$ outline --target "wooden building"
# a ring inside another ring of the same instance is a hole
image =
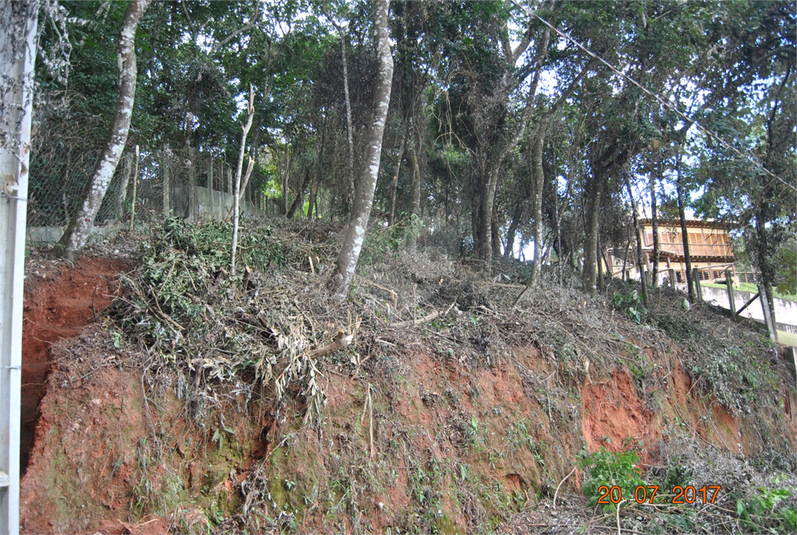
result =
[[[730,267],[735,273],[735,261],[730,239],[731,224],[714,221],[688,220],[687,225],[688,242],[692,268],[698,268],[700,279],[706,281],[725,278],[725,270]],[[658,221],[659,249],[659,281],[665,283],[671,269],[677,283],[686,282],[684,249],[680,221]],[[653,227],[651,218],[640,219],[643,247],[644,271],[648,273],[652,271],[653,252]],[[623,276],[623,265],[625,264],[628,278],[639,279],[639,273],[635,264],[631,259],[636,257],[633,251],[629,251],[629,257],[623,263],[623,252],[619,255],[612,255],[613,274],[618,277]]]

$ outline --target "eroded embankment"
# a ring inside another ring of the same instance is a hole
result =
[[[38,259],[33,261],[26,272],[23,333],[22,366],[21,464],[23,473],[27,467],[29,452],[32,447],[39,416],[39,403],[45,391],[46,378],[50,368],[49,348],[55,341],[75,336],[104,309],[112,302],[116,286],[114,282],[117,274],[128,265],[122,260],[93,257],[81,257],[75,265]]]
[[[132,356],[114,347],[112,336],[94,328],[77,340],[56,345],[57,364],[42,409],[42,421],[31,467],[22,485],[25,533],[68,532],[139,533],[200,532],[220,523],[222,531],[242,528],[244,520],[273,527],[281,524],[299,533],[336,533],[366,529],[381,532],[419,527],[422,532],[467,533],[489,532],[498,520],[552,496],[554,488],[575,465],[576,455],[582,448],[618,450],[641,439],[645,445],[645,463],[657,462],[655,453],[663,438],[683,432],[735,453],[754,455],[765,447],[761,432],[778,423],[774,415],[733,416],[700,397],[673,355],[659,355],[653,375],[637,382],[628,368],[592,366],[586,371],[563,376],[561,366],[532,345],[516,346],[489,364],[416,349],[359,365],[343,362],[327,366],[322,383],[327,395],[323,421],[311,426],[303,425],[301,401],[278,409],[265,399],[248,404],[244,391],[225,390],[221,406],[213,414],[174,395],[181,379],[164,371],[153,377],[125,365]],[[577,473],[560,492],[578,490],[581,473]],[[775,419],[762,425],[762,416]]]
[[[572,287],[552,283],[525,291],[521,285],[473,278],[444,258],[418,253],[380,253],[361,269],[346,303],[331,302],[326,291],[334,247],[315,238],[311,227],[272,224],[243,235],[242,252],[248,270],[238,278],[229,276],[227,253],[232,231],[227,224],[189,225],[169,219],[161,233],[142,245],[141,264],[124,281],[123,298],[106,321],[52,347],[53,364],[31,461],[21,488],[24,532],[117,533],[388,533],[533,533],[512,522],[517,511],[546,511],[560,483],[572,472],[581,451],[641,449],[643,468],[660,476],[673,466],[672,477],[722,485],[719,524],[733,525],[737,501],[755,489],[753,460],[762,456],[793,480],[795,429],[785,405],[795,375],[759,333],[734,324],[703,306],[684,307],[680,295],[660,289],[642,325],[630,320],[620,298],[588,297]],[[690,532],[690,523],[672,524],[669,511],[637,510],[627,519],[636,531]],[[577,471],[559,487],[559,496],[576,493],[589,475]],[[582,506],[582,516],[566,524],[570,530],[589,525],[594,510]],[[621,284],[609,293],[635,291]]]

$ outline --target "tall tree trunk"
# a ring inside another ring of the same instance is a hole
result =
[[[637,263],[642,291],[643,303],[646,308],[648,305],[648,298],[647,283],[644,271],[645,263],[643,257],[643,247],[641,231],[638,219],[637,206],[633,194],[628,176],[626,174],[625,178],[625,182],[630,201],[632,206],[632,210],[634,227],[634,232],[636,239],[636,253]]]
[[[354,153],[353,130],[353,126],[351,105],[349,88],[347,59],[345,38],[342,32],[338,29],[340,34],[341,44],[345,104],[346,109],[347,129],[348,157],[347,161],[348,167],[348,173],[347,182],[349,190],[348,194],[351,199],[356,194],[355,189]]]
[[[307,218],[312,221],[314,214],[314,210],[317,218],[317,209],[316,205],[317,201],[318,186],[320,182],[322,170],[321,164],[322,165],[326,140],[326,128],[327,126],[326,117],[322,118],[321,136],[321,140],[317,159],[314,172],[314,178],[310,190]]]
[[[37,21],[41,2],[32,0],[24,2],[4,2],[0,7],[0,102],[0,182],[4,199],[0,200],[0,336],[0,444],[0,471],[5,473],[5,486],[0,491],[0,533],[19,533],[20,449],[20,397],[22,389],[22,346],[26,224],[35,66],[37,50]],[[28,436],[26,432],[22,438],[27,442]]]
[[[311,174],[309,168],[306,168],[305,172],[305,176],[302,184],[299,190],[286,215],[286,219],[292,219],[297,209],[302,205],[304,193],[308,186],[310,182],[311,178]]]
[[[162,154],[161,168],[162,184],[162,213],[164,218],[168,218],[171,210],[171,160],[170,156],[171,152],[167,145]]]
[[[597,244],[596,265],[597,269],[596,274],[596,286],[599,293],[604,293],[604,280],[602,263],[601,259],[603,255],[602,252],[602,245],[600,237],[600,232],[598,232],[597,239]]]
[[[411,164],[411,194],[410,213],[420,219],[421,213],[421,177],[419,160],[420,142],[420,137],[417,132],[413,132],[410,146],[407,153]],[[408,241],[408,246],[412,249],[416,248],[417,242],[416,236],[413,233]],[[416,130],[413,124],[412,129]]]
[[[320,177],[316,176],[312,184],[310,189],[310,193],[308,203],[308,208],[307,219],[311,221],[314,217],[314,212],[317,218],[317,210],[315,209],[315,205],[317,201],[317,195],[319,178]]]
[[[233,232],[231,252],[231,276],[235,276],[236,264],[237,240],[238,236],[241,194],[242,171],[244,158],[246,149],[246,139],[249,131],[252,125],[254,114],[254,88],[250,83],[250,88],[247,112],[247,122],[242,127],[242,133],[236,170],[235,187],[233,194]],[[254,163],[250,155],[247,172],[247,176],[251,173]]]
[[[592,177],[591,186],[588,190],[586,221],[585,230],[586,236],[584,250],[584,263],[582,277],[584,291],[589,294],[594,294],[596,287],[597,251],[601,201],[606,180],[606,177],[601,174]]]
[[[492,235],[492,228],[495,197],[501,164],[503,159],[499,157],[498,161],[490,168],[485,186],[482,201],[480,208],[480,223],[479,234],[481,247],[479,258],[485,263],[484,268],[488,276],[491,272],[493,256]]]
[[[686,269],[686,278],[688,294],[690,302],[695,302],[695,288],[692,275],[691,260],[689,249],[689,243],[685,212],[685,204],[683,198],[683,187],[680,162],[681,164],[680,147],[676,155],[676,186],[678,210],[682,236],[684,258]]]
[[[515,237],[523,215],[524,209],[523,202],[518,199],[514,206],[513,212],[507,232],[506,237],[506,246],[504,252],[504,258],[512,258],[514,254],[514,249]]]
[[[198,219],[198,193],[196,176],[197,164],[197,149],[188,145],[188,180],[187,184],[188,188],[188,201],[186,213],[186,217],[189,221],[194,222]]]
[[[402,162],[404,157],[407,135],[407,128],[405,128],[400,145],[395,171],[392,182],[391,199],[390,211],[388,225],[391,226],[395,223],[397,192],[397,186]]]
[[[332,281],[334,297],[338,300],[345,299],[352,281],[364,239],[373,202],[380,163],[383,135],[389,106],[393,71],[393,60],[391,54],[388,31],[389,0],[377,0],[375,14],[376,44],[378,51],[378,63],[379,67],[375,83],[373,120],[369,129],[366,162],[357,185],[353,209],[352,218],[347,226],[337,262],[337,271]]]
[[[83,192],[83,201],[81,206],[73,215],[59,243],[65,256],[73,259],[85,245],[97,214],[126,144],[132,115],[136,87],[137,67],[135,48],[135,35],[137,27],[151,0],[130,0],[122,22],[118,52],[119,76],[119,87],[114,120],[105,147]]]
[[[282,193],[279,206],[281,215],[286,215],[289,208],[288,199],[290,183],[289,184],[293,157],[293,151],[291,147],[286,146],[285,151],[285,165],[282,171],[281,185]]]
[[[656,288],[658,285],[659,259],[660,250],[658,230],[657,202],[656,191],[656,178],[654,174],[651,174],[650,183],[651,216],[652,222],[653,253],[651,276],[651,284],[652,288]]]
[[[419,136],[416,136],[410,149],[408,152],[408,156],[412,165],[411,198],[410,212],[420,218],[421,212],[421,177],[419,159],[420,143]]]
[[[501,254],[501,243],[500,239],[498,219],[497,218],[498,208],[497,206],[492,210],[491,231],[491,246],[493,253],[493,258],[500,258]]]
[[[766,213],[765,201],[759,203],[756,213],[755,220],[756,230],[756,252],[755,256],[757,266],[761,275],[761,282],[764,288],[766,294],[769,311],[775,325],[776,325],[775,305],[772,285],[775,278],[775,267],[772,261],[772,251],[770,251],[768,232],[766,226],[766,222],[770,220]]]
[[[544,182],[543,155],[543,150],[546,132],[546,125],[541,125],[535,131],[531,149],[532,167],[531,165],[532,185],[532,239],[534,242],[534,260],[532,264],[532,269],[529,280],[529,285],[535,285],[539,280],[541,269],[542,257],[542,201]]]
[[[116,218],[121,220],[124,214],[124,205],[127,199],[127,191],[132,170],[131,159],[128,153],[128,158],[125,158],[123,165],[123,169],[117,193],[117,198],[115,203],[116,207]]]
[[[533,104],[540,78],[543,64],[547,55],[550,38],[550,31],[547,27],[543,32],[538,48],[534,72],[526,99],[526,106],[520,121],[514,132],[508,132],[504,143],[497,148],[490,146],[480,146],[478,152],[482,152],[480,173],[478,179],[481,196],[479,204],[479,228],[473,230],[479,258],[485,262],[485,268],[488,274],[492,271],[493,249],[491,235],[495,197],[502,163],[519,142],[526,130],[535,108]],[[504,59],[513,64],[529,45],[528,41],[521,43],[513,52],[507,40],[504,44]],[[507,71],[503,75],[498,83],[497,94],[510,95],[508,90],[515,82],[513,76]],[[493,122],[496,118],[487,113],[481,113],[485,120]]]
[[[628,253],[630,246],[630,239],[627,239],[624,251],[623,262],[622,275],[621,279],[625,282],[628,280],[627,273],[627,263]]]
[[[248,185],[254,166],[257,161],[257,150],[258,149],[254,148],[250,157],[246,173],[244,175],[240,187],[240,195],[243,199],[247,190]],[[252,144],[255,147],[257,147],[257,135]]]

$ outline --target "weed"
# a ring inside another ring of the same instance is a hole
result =
[[[423,228],[423,221],[415,214],[403,214],[402,219],[392,226],[386,227],[372,227],[366,235],[361,252],[360,261],[361,265],[370,265],[383,262],[389,253],[397,251],[402,248],[409,242],[416,240],[420,235]]]
[[[639,456],[635,451],[631,450],[616,452],[609,452],[603,447],[598,451],[590,454],[585,450],[579,454],[579,468],[584,469],[589,469],[589,478],[582,487],[583,494],[588,497],[588,502],[591,507],[598,505],[600,497],[607,495],[606,488],[612,489],[617,486],[620,492],[615,494],[626,500],[632,498],[637,487],[646,486],[646,482],[642,479],[641,471],[638,466]],[[614,511],[618,506],[612,499],[603,500],[603,509],[607,512]]]
[[[511,450],[516,450],[524,446],[528,448],[538,465],[544,466],[545,463],[541,455],[541,443],[536,442],[528,430],[526,423],[522,421],[511,424],[507,431]]]
[[[622,311],[633,321],[638,324],[642,323],[647,315],[648,311],[643,304],[643,300],[642,295],[635,289],[626,294],[623,294],[618,292],[613,295],[612,302],[615,307]]]
[[[797,527],[797,509],[793,506],[780,504],[792,496],[794,489],[780,488],[770,488],[762,485],[755,494],[748,499],[738,499],[736,503],[736,512],[741,524],[760,534],[762,530],[774,533],[787,532],[793,532]],[[781,477],[776,477],[774,483],[777,487],[784,481]]]
[[[496,451],[497,450],[493,450],[488,453],[488,463],[491,468],[495,470],[502,462],[502,460],[504,457],[504,453]]]

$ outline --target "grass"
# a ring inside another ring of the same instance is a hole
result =
[[[797,347],[797,334],[783,331],[778,331],[777,334],[779,343],[783,345]]]

